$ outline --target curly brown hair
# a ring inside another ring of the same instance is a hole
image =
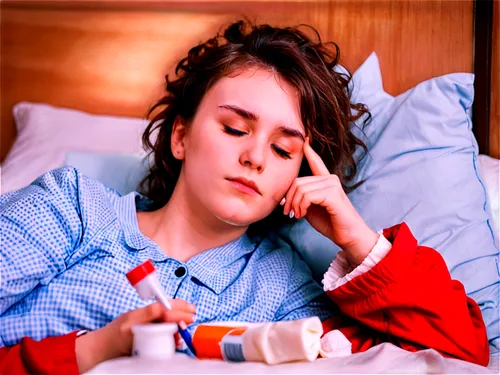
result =
[[[179,115],[187,124],[193,119],[205,94],[220,79],[246,67],[261,67],[276,73],[298,90],[301,116],[306,133],[311,136],[313,149],[319,154],[330,171],[338,176],[347,193],[361,184],[350,185],[358,170],[353,155],[357,146],[363,147],[366,155],[367,146],[350,132],[350,127],[365,114],[364,126],[370,121],[371,117],[365,105],[350,102],[349,84],[351,76],[333,69],[340,61],[340,48],[333,42],[323,43],[317,30],[308,25],[280,28],[265,24],[256,25],[249,21],[240,20],[230,25],[224,32],[190,49],[187,56],[178,63],[175,70],[176,78],[171,80],[166,76],[166,94],[148,111],[148,118],[156,111],[143,135],[144,147],[153,154],[154,160],[148,174],[141,184],[143,193],[159,207],[167,203],[173,192],[183,163],[173,156],[170,144],[173,123]],[[274,211],[268,218],[260,222],[264,225],[278,225],[287,221],[287,217]],[[305,158],[300,169],[299,176],[312,174]],[[312,29],[315,39],[309,38],[301,27]]]

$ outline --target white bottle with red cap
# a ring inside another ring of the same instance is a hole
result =
[[[165,306],[169,310],[173,310],[163,288],[160,283],[154,266],[150,260],[148,260],[143,263],[126,274],[127,278],[143,300],[154,298]],[[186,323],[182,321],[179,324],[179,333],[192,353],[196,355],[189,332],[188,332]],[[164,332],[170,332],[165,326],[165,324],[151,324],[152,327],[148,329],[136,329],[136,333],[143,338],[139,340],[144,346],[144,336],[141,336],[143,332],[146,336],[152,334],[155,329]],[[136,341],[134,329],[134,353],[135,351],[135,343]],[[140,350],[138,350],[137,355],[141,355]],[[173,341],[173,334],[175,331],[171,335]]]
[[[160,283],[156,273],[156,269],[150,260],[148,260],[143,263],[126,274],[127,278],[131,284],[136,290],[141,298],[144,300],[155,298],[167,307],[167,309],[171,310],[171,306]]]

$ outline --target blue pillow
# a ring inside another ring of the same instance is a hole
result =
[[[147,173],[147,159],[133,154],[118,154],[72,151],[66,153],[65,165],[70,165],[76,168],[88,177],[99,181],[105,185],[116,190],[123,195],[127,194],[138,189],[140,183]]]
[[[406,222],[421,245],[432,247],[442,254],[453,278],[462,282],[468,295],[476,300],[482,311],[493,350],[498,351],[500,342],[499,333],[499,278],[498,253],[486,208],[486,195],[484,186],[478,175],[477,164],[478,148],[471,129],[471,122],[467,113],[473,102],[473,75],[464,73],[451,74],[431,79],[396,97],[383,92],[380,70],[376,55],[372,54],[363,65],[353,76],[354,86],[353,101],[365,103],[372,113],[373,119],[363,134],[357,126],[351,130],[365,142],[369,149],[369,154],[359,162],[359,173],[355,182],[365,179],[365,183],[349,194],[350,200],[367,223],[376,231],[401,222]],[[291,241],[310,266],[315,277],[320,281],[339,248],[317,232],[303,219],[293,225],[282,228],[281,234]],[[363,153],[360,148],[354,155],[358,162]]]

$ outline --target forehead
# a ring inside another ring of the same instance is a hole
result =
[[[277,74],[261,68],[252,68],[221,78],[207,93],[203,101],[206,105],[208,110],[215,109],[219,106],[224,105],[232,105],[240,107],[255,114],[259,117],[259,122],[266,123],[271,125],[278,124],[284,125],[299,129],[303,129],[300,113],[299,99],[298,90],[287,82]]]

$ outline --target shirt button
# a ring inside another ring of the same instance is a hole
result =
[[[180,267],[176,269],[174,273],[175,275],[175,276],[179,277],[183,277],[186,273],[186,268],[182,266],[180,266]]]

